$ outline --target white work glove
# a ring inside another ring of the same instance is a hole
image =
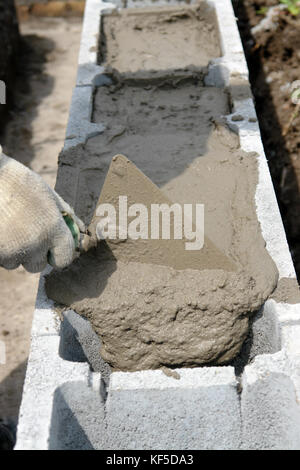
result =
[[[84,231],[84,224],[77,218],[69,205],[43,181],[41,177],[15,160],[4,155],[0,145],[0,266],[9,269],[14,269],[22,264],[26,270],[33,273],[42,271],[48,263],[57,268],[63,268],[71,264],[76,255],[76,242],[62,214],[68,214],[69,218],[80,231]]]

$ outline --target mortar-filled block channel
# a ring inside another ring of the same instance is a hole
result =
[[[249,337],[250,321],[274,290],[278,279],[277,269],[265,247],[255,209],[255,192],[258,179],[257,154],[242,152],[238,137],[226,126],[224,117],[230,113],[231,96],[229,90],[203,85],[210,59],[221,53],[213,9],[203,2],[199,6],[142,10],[126,10],[103,17],[102,28],[105,38],[101,56],[107,71],[103,86],[95,88],[92,121],[103,125],[105,130],[82,145],[64,152],[60,158],[58,189],[63,192],[64,168],[69,174],[71,165],[77,178],[75,212],[87,222],[91,221],[100,193],[102,203],[117,203],[119,196],[126,196],[128,206],[142,202],[148,209],[154,203],[203,204],[205,213],[204,245],[201,250],[191,251],[183,249],[183,241],[169,240],[155,242],[148,240],[105,241],[99,244],[97,251],[92,251],[75,262],[71,268],[51,275],[46,282],[47,293],[52,299],[71,308],[88,319],[101,339],[101,356],[116,370],[132,371],[168,367],[192,367],[209,364],[228,364],[238,356],[244,342],[248,341],[242,362],[251,356],[253,339]],[[159,54],[154,52],[157,48],[149,39],[155,28],[160,47]],[[134,165],[120,157],[112,164],[109,178],[107,174],[113,155],[124,154]],[[254,342],[256,352],[264,341]],[[184,68],[179,68],[184,54],[186,59]],[[123,39],[122,31],[126,32],[127,42]]]
[[[214,8],[205,2],[201,2],[196,5],[171,6],[154,8],[128,9],[117,11],[109,15],[103,15],[101,29],[101,42],[99,52],[100,61],[121,73],[126,72],[153,71],[181,69],[190,66],[206,69],[210,61],[221,56],[221,47],[215,12]]]

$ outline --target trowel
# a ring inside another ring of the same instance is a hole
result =
[[[71,231],[79,253],[84,253],[97,246],[102,241],[96,228],[101,218],[97,214],[98,207],[102,204],[112,204],[116,211],[116,220],[120,221],[119,207],[118,202],[120,196],[126,196],[128,207],[137,204],[142,204],[151,214],[151,204],[166,204],[170,207],[173,204],[157,186],[132,163],[129,159],[122,155],[116,155],[112,160],[109,170],[103,185],[93,218],[85,233],[80,233],[79,229],[70,216],[65,215],[65,220]],[[185,269],[220,269],[228,271],[235,271],[236,267],[234,262],[219,249],[208,237],[204,236],[204,244],[200,250],[192,251],[186,249],[187,240],[184,236],[180,239],[153,239],[149,238],[145,239],[118,238],[105,240],[116,259],[128,262],[150,263],[168,266],[178,270]],[[174,233],[174,221],[170,219],[170,233]]]

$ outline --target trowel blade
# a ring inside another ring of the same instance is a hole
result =
[[[226,255],[220,251],[210,239],[204,235],[204,246],[199,250],[186,250],[187,239],[151,239],[150,220],[149,221],[149,238],[134,240],[129,237],[125,239],[106,239],[106,243],[117,260],[165,265],[178,269],[195,269],[199,270],[212,269],[221,269],[227,271],[236,271],[235,263]],[[126,196],[128,208],[134,204],[142,204],[147,208],[148,214],[151,214],[151,204],[165,204],[169,206],[173,204],[157,186],[128,159],[122,155],[118,155],[113,158],[99,198],[94,216],[89,227],[92,238],[96,240],[96,229],[101,217],[96,213],[99,206],[107,203],[114,206],[116,213],[116,221],[119,222],[119,196]],[[174,224],[171,217],[170,233],[174,234]],[[128,218],[128,224],[133,219]]]

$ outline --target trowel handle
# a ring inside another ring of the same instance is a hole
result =
[[[66,212],[63,212],[62,215],[67,225],[70,230],[73,237],[74,242],[76,250],[79,249],[80,245],[80,230],[78,226],[74,220],[71,215]]]
[[[81,237],[79,249],[80,253],[85,253],[89,251],[89,250],[97,247],[97,240],[91,236],[90,232],[87,230],[85,234],[81,234]]]
[[[63,217],[66,223],[72,234],[74,241],[76,251],[78,251],[81,253],[86,253],[90,249],[96,247],[97,241],[93,239],[87,228],[84,233],[81,232],[78,226],[70,214],[66,213],[62,213]]]

